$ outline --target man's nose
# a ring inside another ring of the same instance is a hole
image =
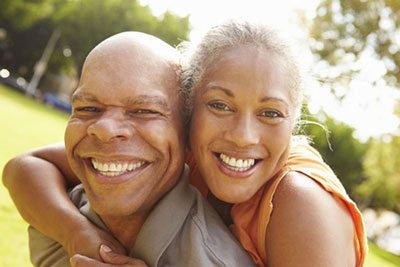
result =
[[[252,145],[258,144],[260,140],[260,134],[257,127],[257,119],[253,118],[251,114],[242,115],[237,117],[236,119],[232,121],[228,128],[225,132],[225,139],[234,143],[239,147],[244,147]]]
[[[125,140],[129,139],[132,135],[133,128],[128,124],[126,119],[121,111],[106,111],[93,123],[88,127],[88,134],[93,135],[103,142],[110,142],[116,140]]]

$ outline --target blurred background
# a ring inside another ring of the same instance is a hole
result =
[[[175,46],[184,40],[198,40],[209,27],[230,18],[246,19],[271,25],[292,39],[297,54],[306,74],[306,95],[308,104],[304,106],[304,124],[301,132],[313,137],[313,146],[317,148],[342,182],[350,196],[355,200],[364,214],[370,246],[366,266],[400,266],[400,38],[400,0],[309,0],[305,1],[287,0],[242,1],[216,0],[45,0],[0,0],[0,169],[12,157],[28,149],[62,140],[65,126],[71,109],[69,98],[76,86],[83,62],[88,52],[100,41],[118,32],[132,30],[150,33]],[[3,266],[29,266],[27,243],[26,225],[17,212],[5,188],[0,186],[0,228],[3,234],[0,240],[0,256]]]

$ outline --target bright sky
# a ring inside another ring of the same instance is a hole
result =
[[[303,1],[295,0],[204,0],[140,0],[140,4],[149,5],[155,15],[159,15],[168,10],[178,15],[183,16],[190,14],[190,22],[193,27],[189,37],[193,40],[198,40],[209,27],[230,18],[237,18],[263,22],[284,31],[298,44],[299,50],[298,54],[305,65],[310,67],[313,63],[311,54],[306,48],[305,40],[307,36],[304,30],[299,28],[296,18],[295,10],[299,9],[306,12],[307,17],[312,18],[319,0],[307,0]],[[322,107],[331,116],[356,128],[356,137],[364,140],[370,136],[378,136],[385,133],[392,133],[396,131],[400,135],[399,118],[393,114],[393,108],[395,104],[395,99],[400,99],[400,89],[394,90],[383,83],[378,84],[379,89],[372,86],[373,78],[384,70],[381,62],[371,62],[369,58],[368,64],[363,64],[364,68],[360,75],[353,77],[349,88],[343,90],[346,94],[344,101],[340,103],[334,99],[327,88],[319,85],[308,87],[306,93],[311,96],[309,103],[312,110],[316,112]]]

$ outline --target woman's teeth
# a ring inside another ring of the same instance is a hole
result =
[[[232,170],[237,171],[245,171],[251,168],[255,163],[255,159],[237,159],[226,155],[221,153],[220,156],[221,161],[223,162],[226,167]]]
[[[132,171],[142,166],[145,162],[131,163],[127,162],[123,163],[115,163],[109,162],[111,163],[105,163],[99,162],[95,159],[92,159],[92,164],[95,170],[99,171],[102,175],[107,176],[117,176],[129,171]]]

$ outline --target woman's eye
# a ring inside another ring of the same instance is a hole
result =
[[[219,102],[210,102],[212,103],[208,103],[207,105],[212,108],[220,111],[229,111],[230,109],[226,104]]]
[[[261,116],[269,118],[281,118],[283,117],[282,113],[278,112],[279,111],[270,110],[269,111],[265,111],[261,113]]]

